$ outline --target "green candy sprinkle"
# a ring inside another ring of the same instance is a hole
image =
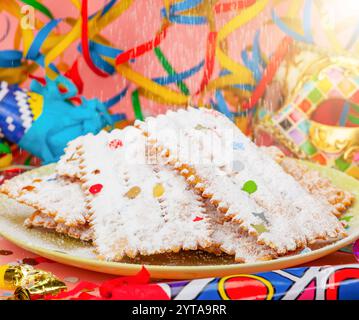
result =
[[[245,182],[242,188],[242,190],[248,193],[249,194],[251,194],[255,192],[256,190],[257,192],[257,184],[252,180],[247,180],[249,181]]]

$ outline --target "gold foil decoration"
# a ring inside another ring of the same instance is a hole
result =
[[[319,123],[315,121],[311,120],[311,125],[309,133],[309,137],[314,146],[323,151],[331,154],[342,153],[346,151],[355,146],[359,148],[359,127],[344,127],[330,126]]]
[[[30,300],[34,296],[44,296],[50,294],[56,294],[67,288],[64,282],[61,281],[51,273],[41,270],[36,269],[29,265],[24,264],[22,265],[16,265],[12,266],[10,265],[0,266],[0,289],[10,290],[14,290],[14,295],[8,299],[15,300]]]

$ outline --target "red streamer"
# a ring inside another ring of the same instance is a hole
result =
[[[89,282],[81,282],[73,289],[66,292],[62,292],[55,296],[47,295],[44,300],[64,299],[71,297],[71,300],[169,300],[170,298],[160,286],[156,284],[150,284],[150,275],[146,268],[142,267],[141,271],[137,275],[131,276],[117,278],[103,282],[100,286]],[[95,289],[99,289],[100,297],[94,295],[88,292],[94,291]]]
[[[91,70],[97,75],[104,78],[108,77],[110,75],[97,68],[96,66],[93,62],[90,53],[89,45],[88,26],[88,1],[86,0],[82,0],[81,14],[82,16],[82,32],[81,41],[84,59]]]
[[[252,5],[257,1],[255,0],[239,0],[241,1],[236,1],[224,3],[219,3],[216,5],[215,5],[214,9],[216,13],[221,13],[236,10],[241,10],[248,7]]]
[[[160,44],[164,38],[165,39],[167,32],[168,25],[165,25],[162,30],[161,32],[157,33],[156,37],[152,40],[142,44],[134,48],[128,50],[118,55],[116,59],[116,65],[122,64],[132,59],[140,56],[160,45]]]
[[[215,61],[216,43],[217,36],[217,32],[210,32],[208,36],[205,63],[203,78],[202,78],[199,90],[195,93],[198,94],[204,90],[208,83],[213,73]]]
[[[87,282],[83,281],[85,282],[80,282],[75,288],[69,291],[59,293],[59,294],[54,296],[50,295],[44,297],[45,300],[49,300],[64,299],[69,297],[74,296],[80,292],[85,291],[92,291],[94,290],[99,286],[90,282]]]
[[[66,77],[70,79],[76,86],[78,90],[78,93],[81,94],[83,93],[84,85],[83,81],[80,75],[78,68],[78,60],[76,60],[69,70],[64,74],[65,76]]]
[[[255,89],[251,97],[248,102],[243,103],[241,110],[247,110],[253,108],[263,96],[265,92],[267,85],[271,82],[275,75],[278,68],[288,51],[293,39],[289,37],[285,37],[270,60],[264,73],[262,78]]]
[[[46,82],[45,78],[41,77],[38,77],[34,75],[30,74],[28,75],[29,77],[30,78],[37,81],[38,82],[43,86],[47,85],[46,84]]]

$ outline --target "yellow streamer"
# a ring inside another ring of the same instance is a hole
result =
[[[264,10],[269,0],[258,0],[255,4],[244,10],[237,16],[224,25],[218,33],[216,54],[220,64],[222,67],[238,75],[239,77],[240,83],[247,83],[254,84],[255,82],[252,72],[244,66],[239,64],[224,53],[219,44],[235,30],[247,23],[257,16],[261,12]]]
[[[123,64],[116,66],[117,71],[123,76],[129,80],[135,83],[139,86],[151,92],[160,97],[164,97],[167,102],[178,105],[185,105],[189,103],[189,97],[160,85],[147,78],[136,72],[129,67]]]
[[[101,17],[101,11],[89,22],[89,36],[90,38],[94,36],[98,33],[105,27],[116,19],[133,3],[133,0],[123,0],[118,3],[105,15]],[[81,36],[81,19],[79,19],[73,28],[67,36],[56,46],[47,53],[45,57],[45,65],[47,66],[53,61],[65,50],[74,42]]]

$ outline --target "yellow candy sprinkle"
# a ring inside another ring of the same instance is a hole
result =
[[[157,198],[157,197],[161,197],[164,194],[165,190],[162,184],[156,184],[153,188],[153,196]]]
[[[135,186],[128,190],[128,192],[124,195],[130,199],[133,199],[137,197],[140,193],[141,192],[141,188],[137,186]]]
[[[251,225],[258,233],[259,234],[270,231],[268,230],[267,229],[265,226],[266,225],[261,224],[255,225],[256,224],[251,224]]]

